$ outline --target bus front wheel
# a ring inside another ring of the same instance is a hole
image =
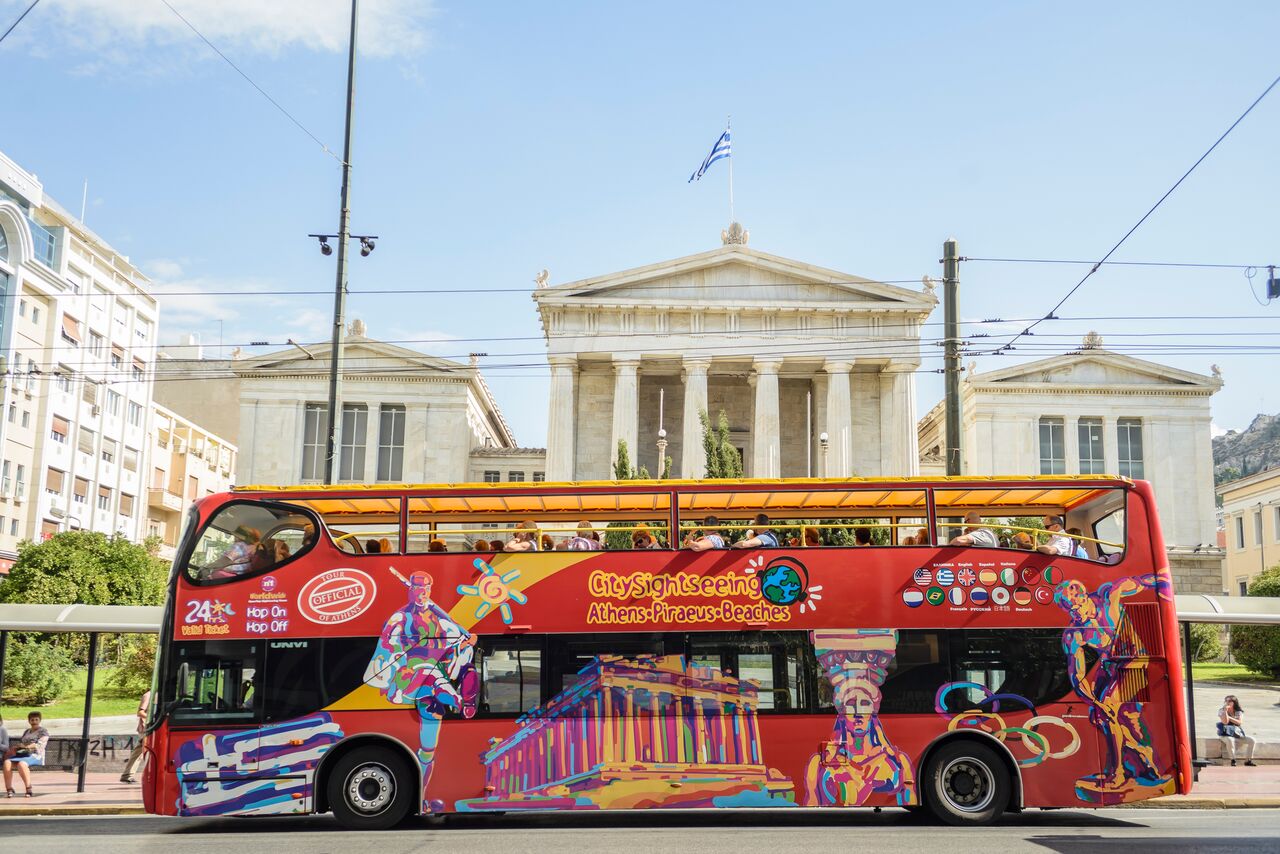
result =
[[[939,747],[929,761],[925,776],[927,791],[926,803],[939,820],[952,825],[984,825],[990,823],[1004,812],[1010,800],[1011,788],[1008,770],[999,756],[990,747],[970,741],[954,741]]]
[[[339,758],[329,774],[326,782],[328,802],[334,815],[343,826],[357,830],[377,830],[390,828],[404,820],[412,808],[416,795],[413,775],[402,757],[387,747],[372,746],[355,750]]]

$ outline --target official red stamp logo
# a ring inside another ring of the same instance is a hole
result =
[[[333,624],[346,622],[357,617],[369,608],[376,596],[376,583],[368,574],[358,569],[345,568],[328,571],[308,581],[301,589],[298,596],[298,609],[302,616],[313,623],[324,624]]]

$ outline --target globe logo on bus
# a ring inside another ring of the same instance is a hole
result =
[[[766,601],[779,606],[788,606],[805,601],[808,597],[808,573],[804,566],[793,558],[787,557],[779,557],[770,562],[759,574],[761,594]]]

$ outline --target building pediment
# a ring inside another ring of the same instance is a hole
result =
[[[456,373],[466,378],[472,368],[460,362],[434,357],[396,346],[357,336],[350,336],[344,341],[343,356],[345,370],[373,370],[391,373],[409,370],[427,373]],[[239,374],[277,373],[328,373],[331,344],[312,344],[232,362],[233,370]]]
[[[1137,386],[1183,387],[1188,390],[1199,389],[1212,392],[1222,387],[1222,379],[1217,376],[1208,376],[1103,350],[1094,350],[1047,358],[992,372],[970,374],[966,381],[976,390],[985,387],[1009,387],[1023,385],[1081,386],[1101,389],[1113,386],[1131,388]]]
[[[537,289],[533,297],[541,305],[601,307],[640,305],[719,307],[728,306],[845,306],[927,315],[938,302],[932,294],[895,286],[862,277],[764,253],[739,245],[730,245],[711,251],[607,275]]]

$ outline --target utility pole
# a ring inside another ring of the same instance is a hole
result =
[[[959,260],[955,238],[944,241],[943,263],[944,267],[945,357],[944,365],[945,383],[945,463],[947,476],[961,475],[961,404],[959,390],[960,369],[959,358],[958,301],[958,266]]]
[[[358,0],[352,0],[349,51],[344,149],[343,153],[337,264],[327,417],[328,421],[327,430],[324,481],[327,485],[335,482],[334,468],[338,452],[338,427],[340,416],[341,380],[343,363],[344,319],[347,284],[346,264],[350,227],[350,213],[349,198],[355,88]]]

